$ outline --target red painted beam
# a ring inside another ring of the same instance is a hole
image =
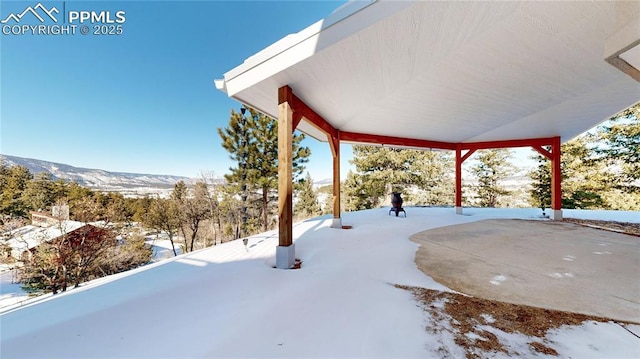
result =
[[[292,131],[295,132],[296,129],[302,119],[302,114],[298,112],[294,112],[293,115]]]
[[[548,159],[551,160],[553,159],[552,154],[553,153],[551,153],[541,146],[537,146],[533,145],[532,148]]]
[[[560,137],[492,141],[461,143],[455,143],[388,136],[347,132],[340,131],[335,128],[303,101],[295,95],[289,86],[284,86],[278,89],[278,98],[279,104],[287,102],[292,112],[293,131],[303,118],[308,122],[327,135],[334,159],[334,172],[336,172],[336,158],[339,162],[339,141],[406,147],[452,150],[456,151],[456,170],[455,197],[456,207],[462,207],[462,163],[472,155],[475,151],[484,149],[524,147],[531,147],[552,161],[552,208],[557,210],[561,209],[561,181],[560,162],[561,158]],[[551,152],[547,151],[543,146],[551,146]],[[469,151],[462,156],[462,150]],[[336,173],[334,173],[334,183],[336,180]]]
[[[436,141],[415,139],[379,135],[355,133],[351,132],[340,132],[340,140],[344,142],[351,142],[375,144],[393,146],[398,146],[422,148],[426,149],[429,148],[439,149],[456,150],[456,144],[452,143]]]
[[[290,107],[291,107],[293,100],[293,93],[292,89],[288,86],[283,86],[278,89],[278,103],[279,105],[285,102],[288,102]]]
[[[294,131],[302,118],[303,118],[308,122],[313,125],[328,136],[337,137],[337,130],[332,126],[321,116],[317,113],[303,101],[294,94],[290,86],[284,86],[278,89],[278,99],[279,103],[288,102],[293,112]]]
[[[530,147],[541,146],[552,145],[554,138],[537,138],[533,139],[525,139],[507,140],[493,141],[477,142],[461,143],[462,149],[464,150],[468,150],[475,149],[473,150],[488,149],[503,148],[526,147]]]
[[[305,120],[324,133],[335,138],[338,131],[331,125],[321,116],[318,114],[301,100],[294,95],[294,101],[292,107],[295,112],[299,112]]]
[[[463,162],[476,152],[476,149],[471,149],[461,157],[461,163]]]
[[[337,136],[333,137],[334,136],[327,135],[328,140],[332,153],[333,156],[335,157],[339,155],[340,137],[341,134],[340,131],[335,131],[337,132]]]

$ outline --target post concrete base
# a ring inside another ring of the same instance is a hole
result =
[[[455,207],[455,213],[459,215],[462,215],[463,213],[463,207]]]
[[[335,228],[342,229],[342,223],[341,218],[333,218],[331,226],[331,228]]]
[[[295,261],[295,245],[291,244],[290,246],[276,246],[276,268],[281,269],[290,269],[294,267]]]
[[[550,213],[550,219],[554,220],[559,221],[563,220],[562,210],[551,210]]]

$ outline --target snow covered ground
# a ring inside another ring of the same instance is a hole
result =
[[[465,209],[465,216],[455,215],[453,208],[407,208],[407,219],[387,215],[387,208],[343,214],[343,223],[354,226],[349,230],[330,229],[330,217],[321,217],[294,224],[296,256],[304,262],[300,270],[273,270],[277,233],[273,231],[250,237],[248,251],[240,240],[175,257],[128,272],[96,280],[63,294],[34,299],[19,308],[0,313],[0,357],[24,357],[103,358],[286,357],[443,357],[443,348],[456,358],[464,353],[448,335],[426,331],[424,326],[433,321],[408,292],[392,285],[397,284],[443,290],[447,289],[419,271],[413,261],[418,245],[408,240],[411,234],[432,228],[493,218],[539,218],[540,209]],[[562,357],[581,357],[640,358],[640,339],[616,324],[590,322],[576,327],[561,328],[549,333]],[[639,212],[614,212],[614,218],[603,217],[606,213],[565,210],[565,217],[601,219],[640,222]],[[526,358],[532,355],[525,337],[498,332],[500,338]],[[640,334],[640,326],[630,326],[633,331]]]
[[[17,275],[16,270],[12,269],[9,267],[3,267],[0,273],[0,311],[19,306],[26,303],[29,298],[28,294],[22,290],[20,283],[17,283]]]

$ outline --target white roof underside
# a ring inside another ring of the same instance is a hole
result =
[[[605,58],[640,39],[640,2],[383,2],[350,2],[327,18],[296,34],[290,35],[246,60],[243,64],[228,72],[215,84],[231,97],[272,117],[277,117],[278,87],[289,85],[294,93],[337,129],[343,131],[457,143],[561,136],[563,141],[569,140],[640,100],[640,83],[606,62]],[[327,138],[314,127],[303,121],[297,129],[323,141]]]

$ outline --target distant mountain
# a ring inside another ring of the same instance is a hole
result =
[[[181,180],[190,183],[191,179],[183,176],[161,175],[144,174],[117,172],[111,172],[98,169],[92,169],[76,167],[70,165],[34,159],[5,155],[0,155],[0,157],[8,166],[19,165],[27,167],[31,173],[36,174],[42,172],[48,172],[52,174],[55,179],[63,179],[76,182],[84,186],[103,191],[113,191],[132,194],[130,195],[149,193],[162,193],[169,189],[172,189],[175,183]]]
[[[320,187],[333,184],[333,179],[331,178],[323,178],[325,179],[318,180],[314,180],[313,184],[315,188],[316,187]]]

